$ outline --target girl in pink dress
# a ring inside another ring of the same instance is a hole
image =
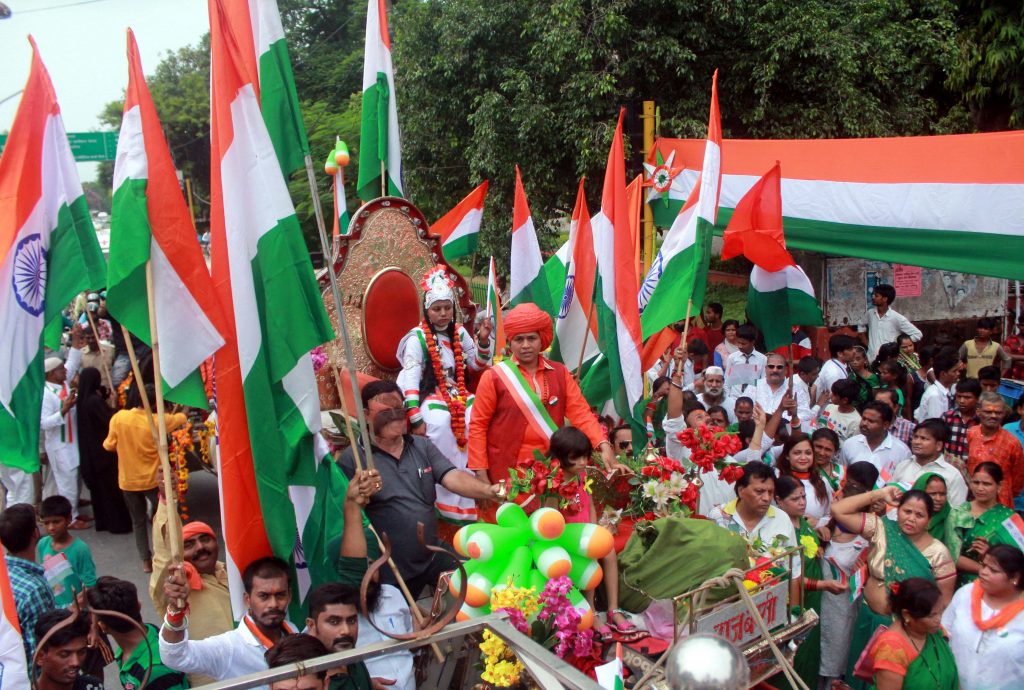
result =
[[[551,436],[548,457],[558,460],[569,481],[576,477],[578,489],[575,502],[580,507],[577,511],[561,509],[566,523],[597,523],[596,511],[589,492],[585,488],[586,470],[592,459],[593,447],[587,436],[581,431],[573,427],[562,427]],[[614,549],[600,561],[603,572],[602,583],[604,587],[608,604],[605,625],[597,630],[604,636],[611,637],[613,631],[625,635],[636,634],[636,628],[618,607],[618,580],[617,555]],[[594,594],[591,589],[583,593],[594,608]],[[558,508],[557,500],[551,499],[551,507]]]

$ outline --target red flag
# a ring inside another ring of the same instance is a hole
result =
[[[737,205],[723,236],[724,244],[721,259],[726,260],[742,254],[759,267],[770,272],[775,272],[795,263],[786,247],[783,232],[780,165],[777,163],[747,192]]]

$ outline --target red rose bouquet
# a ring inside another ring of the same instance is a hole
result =
[[[575,515],[581,511],[580,491],[589,491],[589,481],[581,481],[579,477],[566,473],[557,459],[547,458],[536,450],[532,459],[525,459],[509,470],[510,484],[508,495],[509,500],[514,500],[521,494],[529,494],[537,498],[542,506],[548,498],[557,499],[560,511],[566,515]]]
[[[702,473],[715,469],[719,470],[719,478],[730,483],[735,482],[742,474],[742,466],[725,460],[742,449],[742,445],[737,435],[727,433],[716,427],[711,427],[702,424],[696,429],[688,428],[676,435],[679,442],[691,451],[690,460]]]

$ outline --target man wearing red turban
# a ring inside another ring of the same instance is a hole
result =
[[[521,460],[531,458],[535,449],[547,453],[551,434],[567,422],[585,433],[595,448],[599,448],[606,468],[618,465],[612,448],[572,375],[564,365],[548,360],[541,353],[551,345],[554,333],[551,318],[533,303],[523,303],[514,308],[504,316],[505,331],[513,357],[485,371],[480,379],[471,413],[468,447],[468,465],[482,480],[492,483],[509,477],[509,470]]]

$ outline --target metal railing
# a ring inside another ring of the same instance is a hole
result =
[[[228,680],[200,686],[201,690],[240,690],[270,685],[275,682],[313,673],[322,672],[396,651],[410,650],[431,644],[445,642],[488,630],[497,636],[513,650],[542,690],[600,690],[600,686],[581,672],[509,624],[506,613],[493,613],[483,617],[449,625],[433,635],[419,639],[403,641],[383,641],[348,651],[333,653],[303,662],[278,667]]]

